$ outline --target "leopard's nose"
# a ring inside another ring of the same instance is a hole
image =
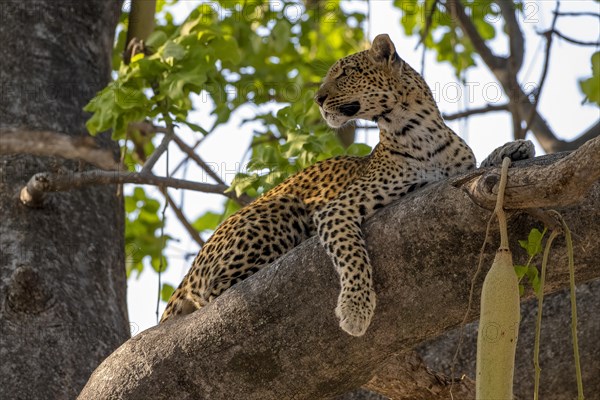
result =
[[[327,98],[328,97],[327,94],[321,93],[317,93],[314,98],[315,102],[320,106],[322,106]]]

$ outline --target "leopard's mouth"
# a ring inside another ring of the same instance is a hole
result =
[[[339,106],[340,111],[344,116],[351,117],[357,114],[360,109],[360,102],[356,101],[350,103]]]
[[[319,106],[320,111],[322,116],[330,127],[334,128],[338,128],[342,126],[352,120],[358,114],[361,109],[360,101],[354,101],[349,103],[348,103],[332,108],[327,107]]]

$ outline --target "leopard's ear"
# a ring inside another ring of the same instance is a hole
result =
[[[388,34],[380,34],[374,38],[372,45],[369,51],[369,56],[376,62],[391,65],[401,60],[396,52],[395,47]]]

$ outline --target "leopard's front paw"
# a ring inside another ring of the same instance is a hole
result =
[[[363,336],[370,324],[374,311],[376,303],[376,296],[373,290],[367,289],[353,292],[342,292],[339,297],[337,306],[335,312],[340,321],[339,324],[344,331],[353,336]]]
[[[502,146],[496,149],[481,163],[481,167],[496,166],[501,165],[504,158],[509,157],[512,161],[516,161],[533,158],[535,155],[535,149],[532,141],[519,139],[505,144]]]

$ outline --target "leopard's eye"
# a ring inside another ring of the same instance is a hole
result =
[[[339,68],[335,77],[335,79],[339,78],[344,77],[347,75],[347,71],[345,67],[341,68]]]
[[[353,65],[346,65],[348,66],[344,66],[343,71],[344,71],[344,75],[346,75],[348,76],[353,74],[359,71],[357,67]]]

